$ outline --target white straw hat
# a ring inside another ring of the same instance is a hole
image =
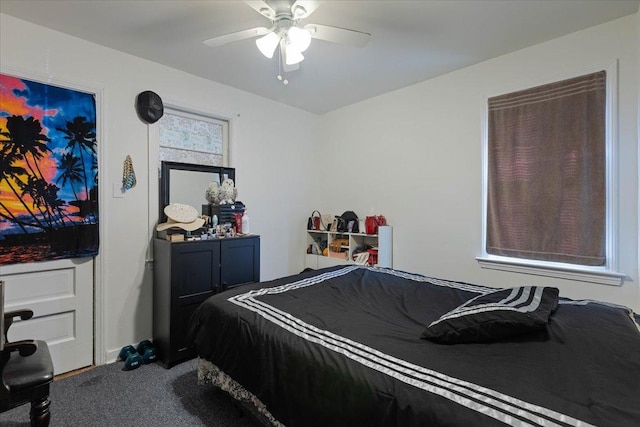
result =
[[[156,228],[157,231],[162,231],[171,228],[181,228],[187,231],[193,231],[203,226],[205,221],[204,219],[198,216],[198,211],[193,207],[189,205],[178,203],[171,203],[164,208],[164,212],[168,218],[167,222],[158,224]]]

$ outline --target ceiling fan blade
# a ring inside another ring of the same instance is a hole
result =
[[[272,20],[274,20],[276,16],[275,10],[269,5],[265,2],[261,0],[245,0],[245,3],[250,7],[262,15]]]
[[[229,43],[249,38],[254,37],[265,35],[271,30],[262,26],[253,28],[220,36],[209,39],[203,41],[204,44],[211,47],[217,47]]]
[[[371,34],[364,32],[336,27],[316,24],[308,24],[303,28],[310,32],[312,37],[313,38],[341,44],[349,45],[357,47],[364,47],[368,42],[371,36]]]
[[[305,19],[310,15],[320,6],[320,2],[316,0],[298,0],[291,6],[291,10],[293,14],[294,19]]]

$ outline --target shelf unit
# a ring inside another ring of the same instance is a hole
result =
[[[339,265],[354,264],[353,255],[354,251],[359,247],[373,247],[378,249],[378,261],[377,266],[391,268],[392,266],[392,226],[380,226],[378,229],[378,234],[372,235],[361,233],[354,233],[327,231],[306,230],[306,243],[305,248],[309,248],[315,242],[322,242],[321,247],[331,247],[331,244],[338,239],[343,239],[349,244],[340,245],[341,252],[328,251],[328,256],[305,253],[305,268],[311,268],[315,269]]]

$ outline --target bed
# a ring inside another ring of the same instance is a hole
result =
[[[318,270],[235,289],[212,296],[195,311],[189,326],[189,336],[199,355],[199,380],[215,383],[237,399],[249,403],[263,424],[278,426],[586,426],[640,426],[640,329],[638,316],[626,307],[596,301],[574,300],[558,297],[555,288],[524,287],[507,290],[432,278],[396,270],[357,266],[342,266]],[[486,321],[486,316],[498,311],[522,317]],[[507,300],[509,309],[494,309]],[[541,307],[547,311],[538,318],[534,318]],[[462,318],[474,325],[456,324]],[[491,295],[499,295],[498,300],[486,301]],[[526,311],[535,306],[536,313]]]

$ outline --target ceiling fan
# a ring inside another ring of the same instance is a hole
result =
[[[271,21],[271,27],[258,27],[231,33],[206,40],[202,42],[211,47],[217,47],[229,43],[249,38],[258,37],[256,44],[261,53],[268,58],[272,58],[278,49],[284,72],[295,70],[299,68],[299,64],[304,58],[302,53],[308,48],[312,39],[316,39],[359,47],[366,45],[371,35],[365,32],[324,25],[310,23],[303,26],[301,21],[307,18],[320,6],[320,2],[316,0],[256,0],[254,1],[245,1],[246,4]],[[279,74],[278,78],[283,79]]]

